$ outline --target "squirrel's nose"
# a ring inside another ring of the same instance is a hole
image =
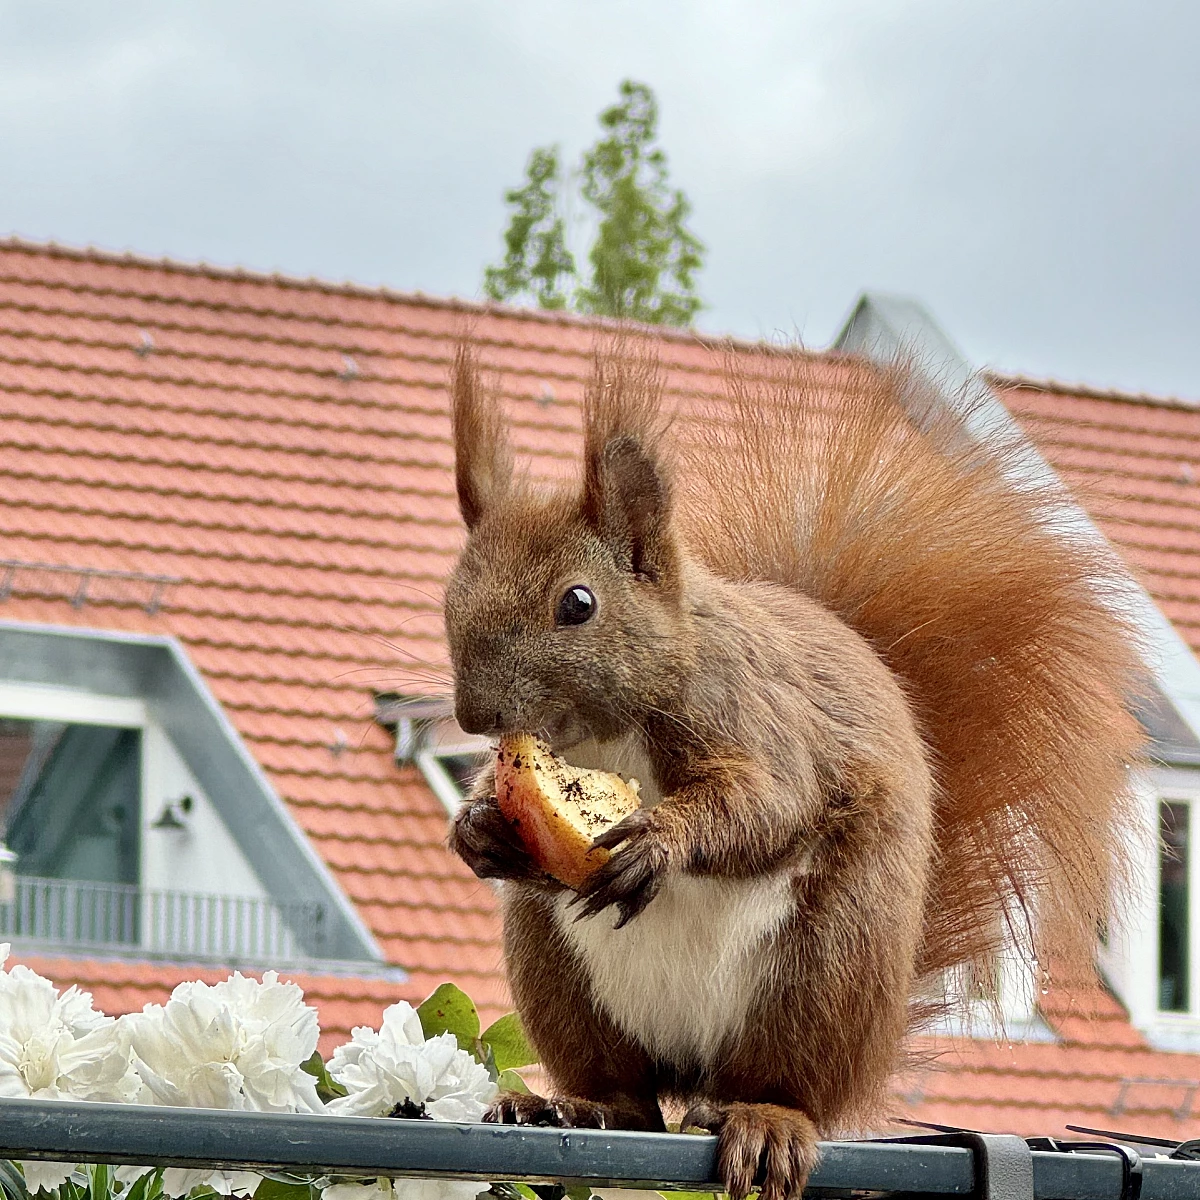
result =
[[[456,721],[464,732],[475,735],[491,736],[501,732],[501,714],[485,707],[480,708],[465,706],[460,703],[456,705]]]
[[[466,733],[487,736],[493,736],[519,728],[515,706],[509,703],[498,702],[495,696],[482,691],[477,693],[471,689],[460,689],[456,695],[455,714],[457,723]]]

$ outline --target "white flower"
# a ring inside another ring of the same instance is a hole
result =
[[[35,1194],[40,1191],[50,1191],[62,1185],[74,1172],[74,1165],[52,1161],[24,1160],[21,1165],[27,1187],[30,1193]]]
[[[144,1084],[143,1101],[150,1104],[279,1112],[318,1112],[324,1109],[316,1093],[316,1080],[300,1067],[315,1052],[319,1035],[316,1010],[304,1004],[299,986],[279,983],[277,973],[266,972],[261,983],[237,973],[213,987],[197,981],[179,984],[165,1006],[147,1004],[141,1013],[122,1018],[130,1032],[136,1068]],[[210,1187],[220,1195],[253,1194],[260,1180],[254,1172],[171,1168],[164,1172],[163,1187],[167,1196],[186,1196],[197,1186]]]
[[[365,1027],[354,1028],[351,1042],[336,1048],[329,1064],[330,1074],[347,1088],[348,1096],[331,1101],[327,1111],[344,1115],[386,1116],[398,1105],[406,1101],[423,1106],[427,1116],[443,1121],[478,1122],[498,1090],[485,1068],[459,1047],[453,1034],[447,1033],[425,1040],[418,1015],[407,1003],[401,1002],[386,1009],[379,1033]]]
[[[393,1200],[392,1181],[387,1178],[381,1178],[357,1180],[329,1185],[322,1192],[322,1200]]]
[[[489,1190],[490,1184],[474,1181],[462,1181],[413,1178],[395,1179],[393,1186],[395,1200],[472,1200],[482,1192]]]
[[[120,1023],[93,1009],[91,995],[74,987],[60,994],[51,983],[21,964],[8,971],[1,969],[9,954],[9,944],[0,944],[0,1098],[70,1099],[127,1102],[136,1098],[140,1084],[131,1068],[128,1035]]]
[[[380,1178],[334,1184],[323,1190],[322,1200],[473,1200],[490,1186],[476,1181],[460,1181],[429,1179],[396,1179]]]
[[[122,1018],[130,1032],[137,1071],[145,1085],[144,1102],[168,1105],[280,1112],[322,1111],[315,1080],[300,1067],[315,1051],[319,1034],[316,1010],[304,1004],[299,986],[279,983],[276,972],[266,972],[261,983],[238,973],[213,987],[197,981],[178,985],[166,1005],[146,1005],[142,1012]]]
[[[70,1099],[127,1102],[136,1098],[141,1083],[131,1068],[129,1038],[120,1023],[94,1009],[91,995],[73,987],[61,994],[50,982],[21,964],[4,971],[10,947],[0,943],[0,1098]],[[74,1171],[74,1163],[27,1160],[21,1163],[30,1192],[49,1191],[61,1185]]]
[[[187,1197],[195,1187],[210,1187],[221,1196],[239,1195],[252,1196],[261,1180],[257,1173],[246,1171],[208,1171],[203,1169],[167,1168],[164,1172],[162,1181],[164,1194],[171,1197]]]

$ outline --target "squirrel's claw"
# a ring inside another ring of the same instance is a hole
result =
[[[565,1128],[590,1128],[607,1129],[612,1122],[609,1109],[604,1105],[589,1101],[570,1097],[558,1097],[544,1098],[533,1094],[502,1093],[483,1117],[485,1123],[508,1124]]]
[[[579,909],[576,920],[594,916],[614,904],[621,914],[614,928],[621,928],[641,912],[657,893],[668,865],[668,853],[661,841],[654,836],[649,813],[639,810],[596,839],[594,846],[621,845],[611,858],[592,875],[572,904]]]
[[[612,850],[623,842],[635,838],[649,828],[651,821],[651,811],[639,807],[620,821],[610,827],[593,840],[592,847]]]
[[[699,1127],[718,1134],[718,1169],[728,1194],[734,1200],[742,1200],[757,1189],[761,1200],[800,1200],[807,1180],[818,1159],[816,1130],[811,1120],[801,1111],[768,1104],[734,1103],[722,1104],[703,1100],[693,1104],[683,1119],[680,1128]]]

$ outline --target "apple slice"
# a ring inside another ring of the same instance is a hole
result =
[[[591,848],[595,838],[638,808],[638,782],[634,778],[627,782],[615,773],[573,767],[555,755],[548,745],[526,732],[503,736],[498,749],[495,770],[496,800],[502,812],[515,827],[535,861],[545,872],[576,890],[611,856],[609,850]]]

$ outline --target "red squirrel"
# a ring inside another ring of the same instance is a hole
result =
[[[688,1106],[683,1124],[717,1132],[721,1178],[735,1200],[759,1185],[763,1200],[792,1200],[816,1162],[818,1138],[878,1121],[889,1076],[903,1063],[906,1039],[938,1007],[956,968],[988,981],[1007,929],[1028,927],[1040,959],[1068,972],[1089,964],[1121,858],[1121,824],[1143,735],[1128,706],[1142,669],[1110,557],[1092,542],[1059,526],[1060,494],[1012,475],[1021,448],[1002,439],[978,445],[910,368],[841,360],[822,388],[803,352],[777,354],[775,379],[755,381],[731,358],[728,400],[705,418],[661,419],[661,371],[626,342],[599,349],[584,402],[581,482],[540,486],[514,469],[498,397],[483,387],[469,351],[461,347],[452,380],[457,497],[469,535],[444,597],[458,723],[472,734],[538,731],[568,762],[638,777],[643,806],[596,840],[614,853],[578,895],[539,872],[497,806],[486,770],[453,823],[449,844],[480,877],[501,880],[507,972],[518,1010],[556,1090],[554,1096],[502,1095],[490,1120],[663,1131],[662,1100]]]

